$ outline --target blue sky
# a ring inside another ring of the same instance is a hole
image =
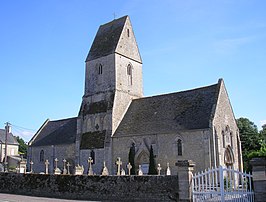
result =
[[[0,5],[0,85],[1,89],[0,110],[0,128],[4,128],[4,123],[8,121],[15,126],[13,132],[27,140],[31,138],[33,132],[25,129],[37,130],[47,118],[53,120],[77,116],[81,102],[84,88],[85,59],[99,26],[112,20],[115,12],[116,18],[126,15],[130,16],[133,27],[143,62],[143,69],[144,91],[145,96],[174,92],[199,87],[216,83],[219,78],[223,78],[231,101],[236,118],[247,117],[260,127],[262,123],[266,123],[266,96],[265,92],[266,82],[266,1],[262,0],[223,0],[219,1],[207,0],[196,1],[186,0],[145,1],[137,0],[92,1],[84,0],[75,1],[67,0],[48,0],[44,1],[28,0],[1,0]]]

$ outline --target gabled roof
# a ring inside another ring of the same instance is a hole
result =
[[[7,144],[19,145],[19,144],[16,139],[13,135],[12,133],[8,133],[7,138]],[[6,140],[6,131],[4,129],[0,129],[0,143],[5,144]]]
[[[90,50],[88,55],[86,59],[86,62],[101,57],[106,56],[115,52],[119,39],[128,16],[125,16],[100,26],[97,33]]]
[[[35,135],[30,142],[29,146],[39,146],[56,145],[67,144],[71,144],[75,143],[75,141],[77,130],[77,118],[75,117],[76,118],[71,118],[67,119],[52,121],[47,120]]]
[[[160,134],[175,133],[180,130],[203,129],[209,128],[210,121],[213,115],[213,110],[216,105],[219,88],[219,84],[220,83],[200,88],[174,93],[143,98],[133,100],[119,126],[114,134],[114,137],[149,134]]]

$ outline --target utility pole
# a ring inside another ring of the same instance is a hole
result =
[[[10,123],[6,122],[8,123],[4,123],[6,124],[5,129],[6,133],[5,140],[5,159],[4,163],[5,173],[7,170],[7,143],[8,135],[10,127]]]

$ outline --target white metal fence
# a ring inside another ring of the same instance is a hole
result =
[[[240,172],[232,169],[220,167],[203,171],[193,176],[192,181],[193,202],[206,202],[210,201],[233,202],[254,202],[254,194],[251,187],[252,175],[245,173]]]

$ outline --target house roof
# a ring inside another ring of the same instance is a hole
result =
[[[118,19],[116,19],[110,22],[100,26],[97,33],[90,50],[88,55],[86,59],[86,62],[101,57],[106,56],[115,52],[121,34],[127,18],[129,16],[125,16]]]
[[[16,139],[13,135],[12,133],[8,133],[7,140],[7,144],[19,145],[19,144]],[[6,131],[4,129],[0,129],[0,143],[2,143],[2,144],[6,142]]]
[[[39,146],[56,145],[67,144],[71,144],[75,143],[75,141],[77,130],[77,119],[75,116],[74,118],[70,118],[66,119],[51,121],[46,121],[42,127],[38,131],[30,142],[30,146]]]
[[[181,130],[202,129],[209,128],[209,124],[213,113],[213,109],[216,105],[217,99],[217,94],[219,90],[219,83],[212,85],[200,88],[174,93],[143,98],[133,100],[128,109],[125,115],[113,136],[114,137],[137,135],[150,134],[162,134],[173,133]]]

